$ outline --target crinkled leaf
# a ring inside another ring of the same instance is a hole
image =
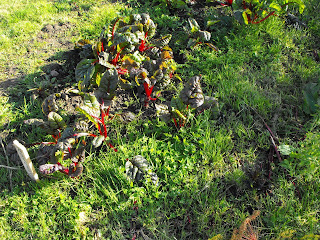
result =
[[[143,62],[146,58],[141,54],[140,53],[139,51],[135,51],[134,53],[130,55],[132,59],[139,63]]]
[[[84,99],[84,104],[89,107],[92,108],[99,109],[100,107],[100,105],[96,97],[92,94],[85,94]]]
[[[235,10],[233,16],[234,14],[235,19],[241,24],[245,24],[245,18],[244,20],[243,11],[241,10]],[[247,18],[247,22],[246,24],[248,24],[248,20]]]
[[[62,130],[66,128],[67,126],[64,120],[63,119],[58,113],[54,112],[50,112],[48,116],[48,122],[51,129],[60,129]]]
[[[164,104],[155,104],[156,111],[157,117],[158,115],[160,119],[166,122],[169,122],[171,118],[171,116],[168,105]]]
[[[63,167],[62,165],[54,164],[44,164],[39,167],[39,171],[43,174],[45,175],[54,173],[55,172],[60,170],[64,170],[68,168]]]
[[[42,109],[43,113],[47,115],[48,114],[51,112],[55,112],[59,110],[59,108],[56,102],[56,94],[52,94],[45,98],[45,99],[42,104]]]
[[[29,120],[25,120],[24,123],[28,125],[32,125],[37,126],[43,129],[48,134],[57,134],[57,129],[53,129],[50,127],[48,122],[45,122],[41,119],[27,119]]]
[[[100,83],[100,88],[105,90],[105,91],[109,93],[113,93],[116,90],[119,79],[118,73],[116,69],[107,69],[105,73],[102,75]]]
[[[130,16],[130,23],[139,22],[143,19],[142,18],[140,14],[133,14],[131,15]]]
[[[127,69],[129,72],[131,68],[135,68],[139,67],[139,65],[135,60],[130,57],[132,56],[126,55],[127,56],[123,57],[122,62],[122,68]]]
[[[93,138],[92,143],[92,145],[96,148],[100,146],[103,142],[105,139],[106,138],[102,135],[100,135],[98,136]]]
[[[162,51],[161,55],[161,59],[165,60],[170,59],[172,59],[173,58],[171,52],[169,51]]]
[[[242,14],[243,20],[245,24],[249,24],[248,14],[249,16],[251,13],[251,12],[248,8],[246,11],[242,12]]]
[[[203,105],[201,106],[205,109],[213,108],[218,106],[219,104],[218,105],[218,100],[214,97],[209,96],[205,96]]]
[[[80,106],[82,107],[77,107],[76,110],[80,113],[86,116],[88,120],[92,122],[94,125],[95,123],[96,128],[98,128],[98,124],[97,120],[92,116],[98,117],[100,113],[100,110],[98,115],[97,112],[97,111],[92,112],[93,108],[89,108],[88,106]]]
[[[279,152],[283,155],[289,156],[295,149],[295,148],[289,145],[288,145],[282,144],[284,145],[279,145],[278,148]]]
[[[151,20],[149,14],[145,13],[142,13],[141,16],[141,23],[145,25],[149,23],[147,22]]]
[[[269,7],[274,9],[280,12],[282,9],[281,5],[277,4],[279,3],[273,2],[269,5]]]
[[[72,128],[74,127],[67,127],[62,133],[60,138],[59,141],[69,139],[71,139],[75,133],[74,129]]]
[[[219,105],[218,100],[214,97],[209,96],[205,96],[204,99],[204,103],[200,106],[197,109],[198,112],[201,112],[208,109],[211,109],[211,113],[216,117],[219,112]]]
[[[187,109],[186,108],[186,106],[181,99],[177,97],[173,97],[171,100],[171,101],[170,105],[172,109],[181,110]]]
[[[216,20],[212,21],[214,20],[209,20],[209,22],[208,20],[206,24],[207,26],[208,27],[209,27],[221,21],[222,20]]]
[[[156,24],[152,21],[154,20],[149,19],[147,26],[147,29],[145,29],[145,32],[148,32],[148,35],[147,35],[149,39],[153,37],[155,35],[156,31]]]
[[[97,126],[97,120],[93,117],[99,117],[100,115],[100,105],[95,95],[89,94],[85,94],[84,99],[84,105],[75,109],[79,112],[85,115],[88,119],[89,120]]]
[[[200,29],[200,27],[195,19],[191,18],[188,18],[189,25],[191,30],[191,33],[195,33],[199,31]]]
[[[305,8],[305,5],[302,0],[286,0],[286,3],[294,3],[298,4],[299,8],[299,13],[302,14]]]
[[[94,94],[98,100],[99,99],[101,101],[106,102],[104,101],[112,100],[115,95],[115,93],[114,92],[110,93],[106,92],[104,89],[100,88],[96,90],[94,90]]]
[[[100,52],[99,57],[98,55],[99,63],[100,64],[108,68],[115,68],[115,66],[110,63],[109,62],[110,54],[105,52]]]
[[[84,47],[86,45],[90,45],[91,44],[90,40],[84,39],[80,39],[77,43],[76,41],[75,47],[78,48]]]
[[[157,47],[160,47],[161,48],[169,44],[170,40],[171,40],[172,36],[171,34],[167,34],[167,35],[160,37],[162,38],[155,39],[151,41],[151,44]]]
[[[188,105],[192,108],[197,108],[203,104],[204,102],[204,96],[201,87],[200,82],[201,78],[199,76],[195,76],[195,77],[190,78],[188,82],[186,83],[184,87],[180,93],[180,97],[183,102]]]
[[[80,51],[79,55],[81,59],[85,59],[94,58],[93,47],[91,44],[86,44],[88,45],[83,46],[81,52]]]
[[[73,178],[78,177],[82,174],[83,170],[83,165],[80,163],[78,163],[75,167],[75,165],[73,162],[69,167],[68,176]]]
[[[114,37],[113,46],[116,46],[122,44],[122,47],[129,45],[134,45],[139,44],[140,39],[139,41],[138,35],[130,32],[127,32],[123,33],[116,33]]]
[[[209,41],[211,37],[211,33],[207,31],[200,31],[198,32],[200,39],[200,41],[203,41],[201,42],[205,41]]]
[[[126,174],[129,179],[137,182],[143,179],[145,175],[148,175],[153,183],[156,185],[158,184],[158,178],[156,174],[152,172],[152,171],[147,160],[142,156],[140,155],[138,155],[130,159],[129,158],[125,165],[126,170]]]
[[[85,87],[89,86],[91,78],[92,78],[95,71],[95,67],[93,63],[97,60],[93,59],[83,59],[77,64],[75,72],[76,81],[81,82],[82,86]]]

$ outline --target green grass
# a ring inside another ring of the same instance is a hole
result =
[[[157,119],[137,120],[124,126],[116,122],[110,122],[110,137],[118,152],[113,151],[105,145],[98,150],[89,147],[84,165],[85,169],[80,178],[72,179],[55,172],[51,178],[42,178],[39,183],[31,182],[23,169],[17,170],[0,169],[0,239],[133,239],[134,229],[143,231],[137,239],[143,239],[143,233],[152,239],[209,239],[220,234],[225,239],[230,239],[233,229],[237,228],[254,210],[260,210],[260,239],[318,239],[315,235],[320,234],[319,211],[320,207],[319,160],[319,112],[311,116],[304,113],[303,108],[304,99],[302,89],[306,83],[320,81],[319,62],[314,61],[313,50],[319,51],[319,4],[316,0],[306,3],[306,9],[302,17],[308,24],[308,29],[298,30],[285,24],[284,19],[273,17],[258,25],[241,25],[229,16],[224,19],[227,24],[218,23],[211,27],[213,44],[220,48],[219,53],[203,45],[190,49],[185,49],[187,38],[182,28],[188,24],[181,14],[173,16],[168,9],[153,2],[139,3],[130,0],[126,6],[122,4],[112,4],[105,1],[26,1],[21,0],[0,2],[0,81],[15,78],[20,84],[6,91],[0,99],[0,129],[4,144],[14,137],[30,143],[51,139],[38,129],[22,124],[25,119],[42,117],[40,100],[31,100],[31,93],[25,90],[36,87],[46,73],[45,68],[48,64],[57,62],[64,67],[70,66],[64,54],[73,48],[73,43],[82,38],[96,39],[104,25],[120,14],[148,12],[158,26],[158,35],[173,33],[173,39],[170,44],[176,54],[185,55],[186,62],[179,67],[178,72],[184,81],[197,74],[202,74],[205,94],[217,96],[220,106],[220,112],[217,116],[207,111],[193,119],[188,126],[177,130],[172,123],[165,123]],[[125,167],[126,159],[140,154],[146,158],[159,178],[159,187],[150,182],[132,183],[126,178]],[[281,154],[283,161],[279,163],[276,155],[270,156],[271,143],[266,124],[276,134],[280,145],[289,145],[295,150],[289,155]],[[69,27],[55,36],[40,30],[49,24]],[[220,12],[211,9],[202,15],[204,19],[222,16]],[[65,84],[71,85],[74,80],[72,68],[65,80]],[[8,165],[6,157],[0,154],[0,165]],[[34,159],[37,148],[32,148],[29,152]],[[272,170],[271,180],[267,177],[269,166]],[[191,16],[197,12],[189,9],[187,15]],[[9,162],[9,166],[16,166],[20,163]],[[60,40],[68,45],[56,44]]]

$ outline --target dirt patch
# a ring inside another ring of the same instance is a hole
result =
[[[18,57],[22,59],[38,59],[39,61],[43,61],[43,65],[42,69],[44,73],[49,74],[54,70],[58,72],[59,74],[55,76],[61,78],[70,75],[69,70],[67,71],[63,66],[67,59],[74,58],[74,54],[72,51],[74,48],[74,44],[71,40],[71,38],[74,34],[72,24],[68,23],[57,23],[52,25],[51,24],[45,25],[35,37],[25,44],[26,48],[26,53],[22,56]],[[23,81],[27,76],[19,66],[11,63],[9,64],[3,69],[4,76],[8,78],[0,82],[0,96],[8,95],[8,89],[15,86]],[[70,69],[70,64],[66,67]],[[65,52],[72,52],[68,54]]]

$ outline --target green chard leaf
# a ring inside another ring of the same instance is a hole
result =
[[[54,112],[50,112],[48,116],[48,119],[49,125],[51,129],[60,129],[62,130],[66,128],[67,126],[64,120],[63,119],[58,113]]]
[[[106,138],[102,135],[98,135],[100,136],[94,137],[94,139],[92,141],[92,145],[96,148],[100,146],[101,146],[101,145],[105,139]]]
[[[137,182],[145,178],[145,176],[149,177],[151,180],[153,184],[158,185],[158,176],[154,173],[150,167],[148,162],[143,156],[139,155],[138,155],[130,159],[129,158],[125,165],[127,178],[128,177],[131,181],[133,181]]]
[[[91,108],[99,109],[100,107],[100,105],[98,101],[94,95],[90,94],[85,94],[84,99],[84,104],[87,106]]]
[[[102,75],[100,83],[100,88],[104,89],[107,92],[112,94],[116,89],[117,87],[118,81],[119,83],[119,78],[118,73],[116,69],[107,69],[105,73]]]
[[[191,33],[195,33],[199,31],[200,29],[200,27],[195,19],[191,18],[188,19],[188,20],[191,31]]]
[[[75,72],[75,76],[77,81],[82,83],[83,86],[86,87],[90,84],[90,80],[91,80],[93,76],[95,71],[95,67],[93,63],[97,60],[94,59],[83,59],[77,64]]]

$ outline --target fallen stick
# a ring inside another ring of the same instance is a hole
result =
[[[25,169],[32,180],[37,181],[39,181],[39,178],[37,173],[36,172],[29,155],[27,149],[20,143],[16,140],[14,140],[13,143],[13,145],[18,153],[19,157],[25,168]]]

